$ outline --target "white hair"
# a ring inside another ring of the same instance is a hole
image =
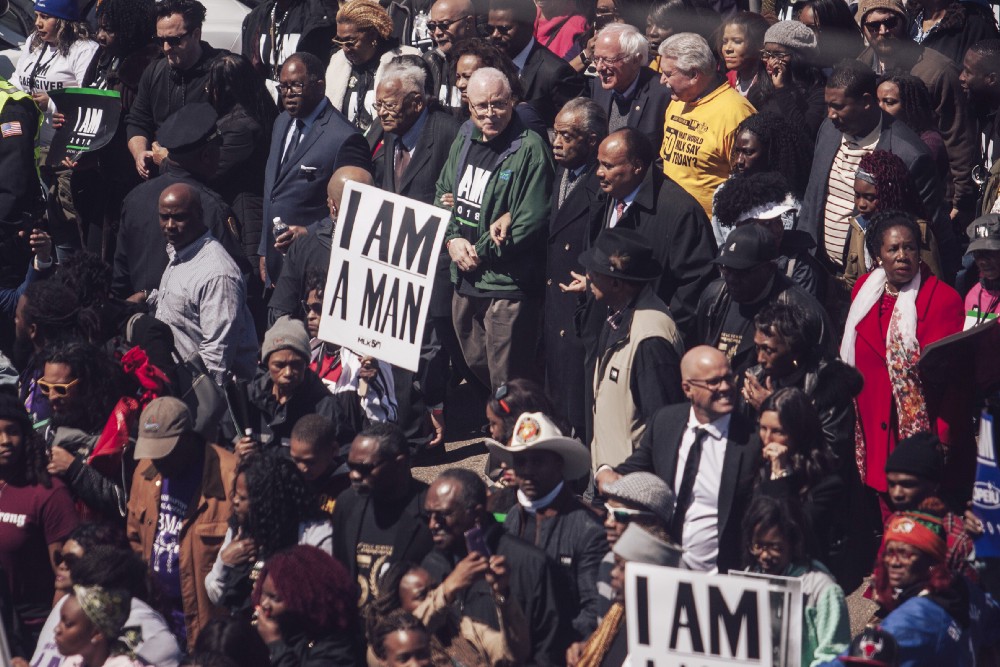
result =
[[[425,70],[414,64],[402,62],[390,62],[385,67],[380,77],[380,83],[398,82],[405,94],[413,93],[425,94],[426,76]]]
[[[505,74],[496,68],[486,67],[475,70],[469,79],[468,84],[469,90],[474,85],[478,84],[486,86],[500,84],[504,95],[511,98],[512,92],[510,82]]]
[[[648,57],[649,45],[647,38],[635,27],[626,23],[610,23],[598,32],[597,38],[600,39],[606,36],[617,37],[619,47],[624,54],[631,57],[635,61],[643,61]]]
[[[677,68],[686,73],[697,71],[710,77],[716,70],[716,60],[706,40],[702,37],[694,33],[679,33],[664,40],[659,47],[659,56],[676,60]]]

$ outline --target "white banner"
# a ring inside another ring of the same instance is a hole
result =
[[[799,667],[802,661],[803,613],[803,604],[802,579],[795,577],[774,576],[756,573],[729,571],[730,576],[750,578],[767,581],[770,587],[770,596],[772,647],[774,658],[773,667]]]
[[[448,211],[366,185],[350,182],[345,187],[333,240],[319,336],[323,340],[346,347],[361,355],[370,355],[391,364],[417,372],[424,327],[431,299],[435,268],[450,215]]]
[[[629,562],[626,566],[626,608],[629,649],[632,667],[733,667],[737,665],[756,667],[798,667],[799,655],[788,656],[789,609],[778,595],[772,600],[772,592],[789,593],[787,587],[778,588],[765,578],[738,578]],[[797,625],[792,626],[801,634],[801,602]],[[783,616],[777,630],[774,621],[780,611]]]

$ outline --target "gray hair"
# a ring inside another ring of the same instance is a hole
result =
[[[476,70],[471,76],[468,83],[469,88],[481,81],[483,85],[494,84],[500,84],[503,91],[506,96],[511,97],[512,93],[510,82],[506,75],[498,69],[490,67],[486,67]]]
[[[664,58],[675,59],[678,69],[687,73],[696,71],[708,76],[712,75],[716,70],[716,60],[706,40],[702,37],[694,33],[679,33],[664,40],[659,47],[659,55]]]
[[[649,43],[647,39],[636,27],[626,23],[610,23],[598,32],[597,38],[599,39],[605,36],[617,37],[621,51],[636,61],[643,61],[648,57]]]
[[[598,141],[602,141],[608,134],[608,116],[602,107],[591,99],[582,97],[577,97],[569,100],[562,108],[559,113],[570,113],[576,117],[578,126],[586,133],[595,135]]]
[[[420,66],[401,62],[390,62],[385,67],[380,77],[380,83],[398,82],[405,93],[417,93],[421,95],[425,95],[426,73]]]

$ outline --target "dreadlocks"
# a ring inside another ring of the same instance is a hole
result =
[[[97,25],[115,34],[115,51],[122,55],[130,55],[151,43],[155,35],[155,22],[154,18],[155,4],[154,0],[103,0],[98,6],[96,13]]]
[[[241,461],[236,470],[236,477],[244,475],[249,501],[249,509],[243,527],[246,533],[253,538],[258,550],[258,557],[264,559],[276,552],[295,545],[298,541],[300,524],[308,518],[312,504],[301,473],[290,459],[265,453],[249,455]],[[234,532],[237,527],[234,516],[233,524]]]
[[[933,114],[933,109],[929,92],[923,81],[916,77],[908,74],[895,74],[881,77],[878,82],[879,86],[887,82],[896,85],[899,92],[900,113],[895,117],[918,134],[929,130],[938,130]]]
[[[896,155],[887,151],[877,149],[862,158],[859,164],[859,170],[865,171],[874,178],[877,197],[876,211],[898,210],[907,212],[917,218],[925,218],[922,201],[913,184],[905,163]]]
[[[762,144],[764,154],[762,162],[770,166],[771,170],[779,173],[786,178],[791,193],[797,198],[801,198],[807,184],[811,162],[811,156],[802,140],[798,129],[793,126],[784,118],[774,113],[759,113],[750,116],[743,120],[738,127],[734,136],[738,137],[740,133],[746,131],[755,135]]]

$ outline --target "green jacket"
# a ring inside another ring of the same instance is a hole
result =
[[[529,293],[540,291],[544,273],[545,251],[554,168],[551,154],[541,138],[513,116],[510,143],[498,158],[484,192],[480,218],[475,230],[475,249],[481,260],[479,267],[465,277],[479,289],[493,291],[522,291]],[[435,204],[439,206],[442,194],[455,192],[457,183],[464,169],[471,142],[483,140],[480,131],[469,121],[464,124],[452,145],[447,161],[437,182]],[[489,225],[508,211],[511,215],[512,221],[507,240],[500,248],[490,238]],[[453,214],[444,241],[463,237],[458,220]],[[453,261],[451,268],[452,283],[458,283],[458,270]]]

